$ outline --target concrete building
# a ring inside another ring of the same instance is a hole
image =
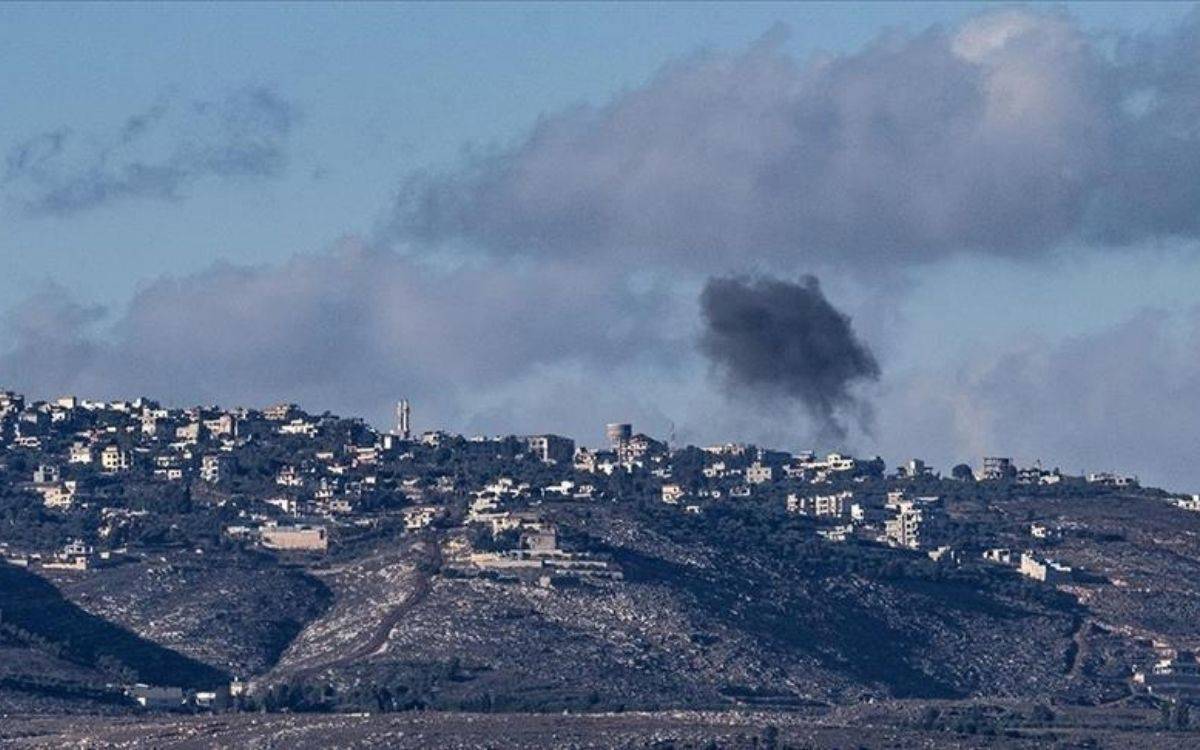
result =
[[[91,464],[93,460],[93,455],[91,447],[89,443],[82,441],[75,441],[69,450],[68,463],[73,464]]]
[[[573,439],[551,434],[527,436],[524,439],[528,451],[539,458],[543,463],[552,464],[568,464],[572,462],[575,454],[575,443]]]
[[[980,480],[1000,480],[1016,477],[1016,468],[1013,463],[1011,458],[1005,457],[984,457],[982,471],[979,477]]]
[[[327,531],[324,526],[304,526],[272,526],[264,527],[261,532],[261,538],[263,546],[272,549],[288,551],[319,551],[323,552],[328,549],[329,541]]]
[[[661,489],[661,496],[662,502],[670,504],[678,504],[681,499],[685,496],[685,491],[679,484],[664,484]]]
[[[1047,583],[1058,583],[1069,579],[1072,571],[1070,567],[1056,561],[1047,559],[1043,560],[1037,558],[1030,553],[1022,553],[1018,570],[1021,574],[1034,580]]]
[[[201,480],[211,483],[218,483],[227,477],[230,471],[232,460],[230,456],[225,454],[210,454],[203,457],[201,461],[200,476]]]
[[[119,446],[115,444],[110,444],[101,451],[100,458],[101,466],[104,472],[112,473],[128,471],[132,465],[132,456],[130,452],[123,449]]]
[[[33,474],[33,481],[35,484],[44,485],[58,482],[60,478],[60,471],[57,466],[50,464],[40,464],[35,470]]]
[[[1134,674],[1133,682],[1144,687],[1147,692],[1153,695],[1169,698],[1173,700],[1184,699],[1194,700],[1200,696],[1200,664],[1193,653],[1186,651],[1175,651],[1160,660],[1148,671],[1139,671]]]
[[[787,497],[787,508],[789,512],[815,517],[822,517],[841,518],[849,515],[854,496],[852,491],[843,491],[838,493],[810,496],[792,494]]]
[[[920,531],[923,518],[923,512],[917,500],[898,499],[893,503],[889,501],[889,507],[893,508],[895,514],[892,518],[885,521],[883,541],[891,546],[916,549],[920,547]]]
[[[745,477],[746,481],[752,484],[760,484],[772,481],[774,472],[772,467],[756,461],[746,468],[745,473]]]

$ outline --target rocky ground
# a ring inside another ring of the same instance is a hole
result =
[[[794,712],[675,712],[600,714],[450,714],[427,712],[385,715],[241,715],[96,719],[9,717],[0,722],[0,746],[7,748],[291,748],[495,748],[659,748],[892,748],[896,749],[1035,748],[1098,748],[1116,750],[1200,747],[1200,732],[1166,732],[1157,728],[1155,711],[1134,706],[1117,710],[1075,709],[1039,723],[1025,719],[1022,706],[957,703],[887,703],[862,707]],[[917,726],[931,709],[945,718],[940,726]],[[953,724],[965,714],[982,717],[973,724]]]

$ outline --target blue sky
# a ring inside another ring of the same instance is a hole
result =
[[[51,280],[81,306],[103,305],[107,315],[87,322],[101,341],[130,335],[130,302],[139,291],[162,288],[163,279],[210,278],[215,264],[296,270],[298,255],[319,261],[347,242],[376,243],[392,214],[397,194],[413,175],[455,173],[476,153],[518,153],[536,124],[586,104],[600,106],[646,86],[665,65],[693,59],[702,49],[738,56],[781,22],[790,32],[779,51],[802,66],[820,55],[853,56],[891,31],[911,39],[938,25],[950,29],[1010,6],[977,3],[637,4],[270,4],[9,4],[0,5],[0,153],[9,153],[33,137],[66,129],[83,145],[111,142],[130,118],[166,101],[179,113],[252,86],[270,90],[299,115],[285,135],[286,163],[277,174],[207,174],[185,181],[175,201],[134,197],[75,212],[37,215],[21,208],[30,186],[9,178],[0,194],[0,310],[25,310],[29,296]],[[715,271],[820,271],[824,289],[848,311],[884,363],[881,427],[852,446],[892,451],[933,436],[895,434],[908,416],[889,417],[888,399],[930,367],[944,376],[983,367],[991,341],[1040,341],[1048,349],[1084,339],[1100,341],[1148,307],[1172,316],[1167,326],[1187,326],[1200,276],[1194,238],[1147,236],[1121,249],[1096,249],[1075,237],[1056,243],[1036,258],[1018,253],[948,253],[902,270],[885,304],[876,304],[881,291],[861,273],[826,263],[713,267]],[[445,397],[429,414],[458,429],[497,430],[525,398],[514,394],[544,381],[586,383],[593,377],[585,358],[546,359],[546,370],[511,369],[495,391],[468,404]],[[1040,17],[1062,12],[1100,48],[1110,39],[1169,33],[1188,20],[1192,5],[1171,3],[1083,3],[1031,7]],[[386,419],[381,398],[340,398],[356,386],[314,375],[294,386],[297,394]],[[1017,455],[1060,446],[1079,462],[1108,454],[1123,469],[1121,440],[1083,446],[1041,432],[1012,440]],[[666,364],[646,356],[633,361],[630,385],[654,393],[657,367],[677,378],[683,354]],[[437,263],[455,254],[407,237],[397,241],[401,253]],[[671,416],[716,396],[709,386],[669,387],[692,395],[670,406]],[[613,395],[606,406],[666,422],[658,408]],[[720,424],[748,440],[780,436],[731,417]],[[1194,479],[1179,457],[1153,470],[1176,481]],[[555,428],[576,432],[583,420],[532,409]],[[99,379],[64,377],[45,386],[98,387]],[[14,381],[35,380],[35,366],[12,366]],[[170,149],[175,132],[166,128],[150,146]],[[20,326],[11,313],[0,340],[18,337]],[[697,440],[716,437],[700,423],[690,427]],[[256,390],[231,389],[228,398],[250,397],[268,389]],[[680,294],[694,293],[698,280],[679,282]],[[226,397],[220,388],[195,397]],[[462,356],[463,368],[480,365]]]
[[[405,173],[453,163],[468,144],[505,143],[521,136],[541,114],[580,102],[599,103],[651,76],[663,64],[703,48],[740,49],[781,21],[791,32],[786,47],[798,56],[858,48],[889,27],[920,29],[970,16],[988,3],[639,4],[323,4],[314,3],[18,4],[0,6],[0,49],[5,50],[0,143],[13,143],[33,134],[65,126],[105,133],[171,90],[186,98],[201,98],[249,83],[273,85],[297,103],[303,114],[286,180],[265,184],[199,184],[188,201],[169,206],[126,205],[65,220],[12,218],[0,241],[0,256],[12,271],[0,283],[0,302],[15,304],[30,285],[47,276],[102,304],[119,305],[144,277],[197,270],[218,259],[250,263],[270,262],[322,248],[347,233],[368,231]],[[1130,30],[1162,28],[1185,17],[1190,6],[1177,3],[1084,3],[1067,6],[1089,28]]]

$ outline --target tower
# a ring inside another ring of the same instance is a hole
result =
[[[396,408],[397,422],[397,433],[402,439],[406,440],[410,439],[411,433],[411,422],[410,424],[411,411],[410,402],[406,399],[401,399],[398,403]]]

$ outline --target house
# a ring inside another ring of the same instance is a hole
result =
[[[1110,472],[1097,472],[1095,473],[1089,473],[1086,478],[1088,483],[1102,486],[1118,488],[1137,487],[1139,483],[1137,476],[1122,475]]]
[[[1158,661],[1149,672],[1143,671],[1136,672],[1133,677],[1133,683],[1144,686],[1148,693],[1173,699],[1187,698],[1194,699],[1200,696],[1200,664],[1193,653],[1186,651],[1173,651],[1170,655]]]
[[[262,413],[265,420],[278,422],[291,419],[294,414],[299,412],[299,408],[297,405],[288,403],[281,403],[265,408]]]
[[[276,484],[285,487],[302,487],[305,481],[296,467],[288,465],[281,468],[276,477]]]
[[[68,463],[73,464],[90,464],[93,460],[93,455],[91,447],[89,443],[81,441],[75,441],[69,450],[68,459]]]
[[[761,462],[756,461],[745,469],[745,477],[746,481],[752,484],[760,484],[770,482],[773,476],[773,469],[771,466],[762,464]]]
[[[294,498],[283,496],[278,496],[263,500],[266,504],[274,506],[284,513],[292,515],[296,515],[298,511],[298,501]]]
[[[670,504],[678,504],[680,500],[684,497],[685,493],[684,489],[679,484],[664,484],[661,489],[661,496],[662,502]]]
[[[817,535],[828,541],[841,543],[847,541],[853,534],[854,528],[852,524],[842,524],[823,528],[817,530]]]
[[[46,507],[59,510],[67,510],[74,504],[78,490],[77,482],[73,480],[58,482],[37,487],[37,491],[43,496],[43,503]]]
[[[1176,505],[1181,508],[1187,510],[1200,512],[1200,495],[1192,495],[1189,497],[1176,499]]]
[[[42,464],[35,469],[33,476],[33,483],[40,485],[44,485],[58,482],[60,478],[60,470],[56,465]]]
[[[983,552],[982,557],[986,561],[998,564],[1009,566],[1013,565],[1013,554],[1011,550],[1006,548],[991,548]]]
[[[298,418],[290,421],[280,426],[278,432],[284,435],[302,436],[308,438],[314,438],[319,432],[319,428],[317,424]]]
[[[404,512],[405,526],[406,530],[411,531],[416,531],[430,526],[438,514],[438,508],[430,506],[422,506],[415,508],[408,509]]]

